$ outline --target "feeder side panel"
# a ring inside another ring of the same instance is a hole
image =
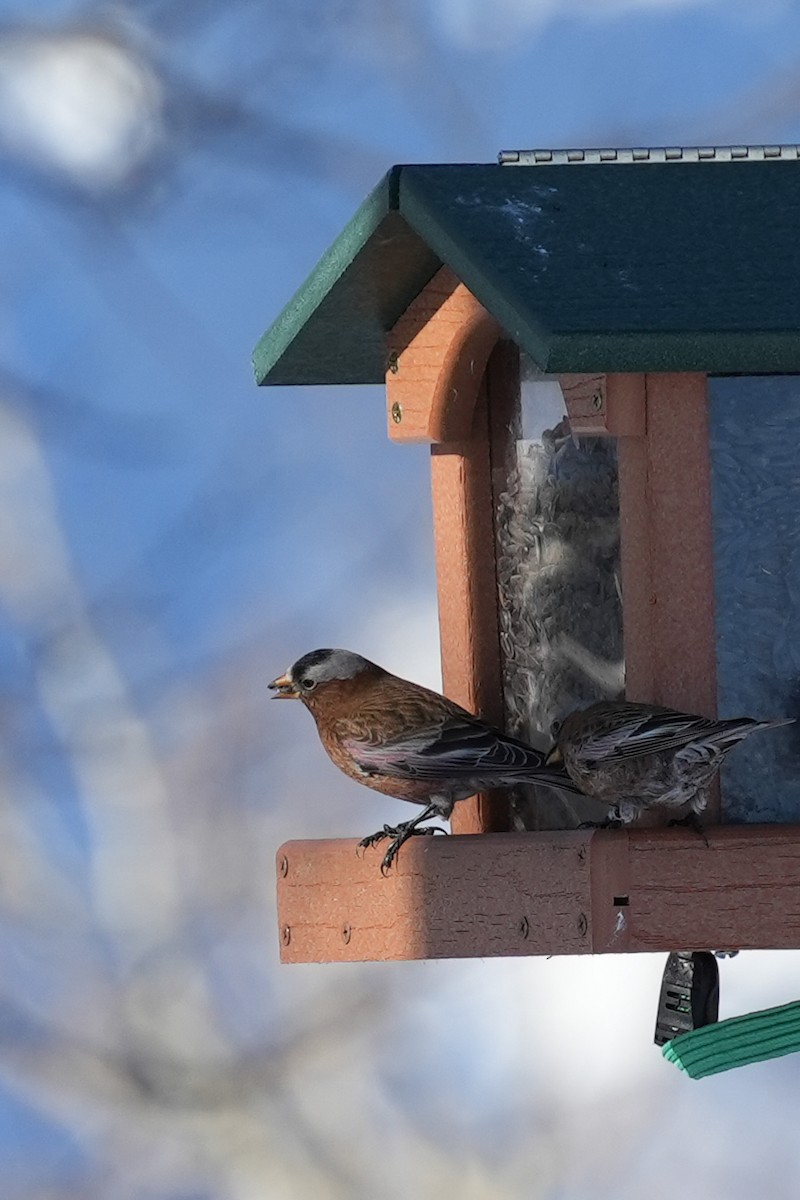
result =
[[[761,719],[800,716],[800,460],[797,441],[800,424],[800,377],[796,376],[711,377],[709,385],[719,716],[750,716]],[[722,772],[723,819],[732,822],[788,822],[800,819],[800,724],[755,734],[731,752]]]

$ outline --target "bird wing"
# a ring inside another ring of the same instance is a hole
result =
[[[452,715],[427,726],[382,742],[352,737],[346,739],[346,748],[362,770],[430,782],[465,781],[482,776],[515,776],[544,766],[544,754],[467,716]]]
[[[585,763],[628,759],[683,747],[724,733],[730,722],[722,722],[666,709],[644,709],[635,705],[619,705],[606,717],[600,715],[577,735],[580,757]]]

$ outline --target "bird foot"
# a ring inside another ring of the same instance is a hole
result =
[[[366,849],[387,838],[392,839],[381,863],[381,873],[386,876],[401,847],[412,836],[434,835],[439,832],[447,836],[447,831],[440,826],[417,826],[412,821],[394,826],[384,825],[382,829],[361,839],[358,844],[357,849]]]
[[[703,823],[698,813],[692,810],[683,817],[671,819],[668,823],[669,827],[684,827],[693,831],[699,835],[703,840],[707,848],[711,848],[707,837]]]
[[[586,830],[595,829],[602,830],[623,828],[626,824],[619,816],[612,812],[605,819],[598,821],[585,821],[576,826],[580,830]]]

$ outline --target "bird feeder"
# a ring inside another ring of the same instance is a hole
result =
[[[257,347],[254,360],[259,384],[385,384],[388,434],[394,442],[430,442],[444,691],[456,702],[520,736],[547,743],[552,720],[595,699],[622,695],[710,716],[795,716],[800,668],[800,550],[796,432],[800,424],[800,156],[795,146],[687,151],[524,152],[501,155],[501,164],[396,166],[376,188]],[[637,825],[623,830],[577,830],[579,811],[484,796],[455,806],[452,837],[412,839],[384,879],[377,852],[356,856],[355,840],[289,842],[278,851],[279,923],[284,962],[800,946],[800,794],[796,734],[791,727],[747,740],[726,763],[704,841],[694,831]]]

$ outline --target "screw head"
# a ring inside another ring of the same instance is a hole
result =
[[[399,402],[395,401],[391,407],[391,415],[392,421],[396,424],[401,424],[403,414],[402,411],[402,407]]]
[[[285,878],[287,875],[289,866],[288,862],[288,858],[284,855],[282,855],[279,863],[279,867],[280,875]]]
[[[399,356],[397,351],[391,351],[387,361],[387,368],[392,374],[397,374],[399,370]]]
[[[519,922],[517,927],[520,935],[523,939],[528,939],[530,928],[529,922],[527,917],[523,915]]]
[[[588,929],[588,923],[586,915],[580,912],[578,920],[578,929],[581,936],[585,936]]]
[[[342,939],[345,944],[349,944],[351,938],[352,930],[350,924],[345,924],[342,929]]]
[[[291,937],[291,927],[287,925],[282,927],[281,934],[281,940],[283,945],[287,947],[290,943]]]
[[[601,392],[595,392],[592,397],[591,404],[595,412],[601,411],[603,407],[603,396]]]

